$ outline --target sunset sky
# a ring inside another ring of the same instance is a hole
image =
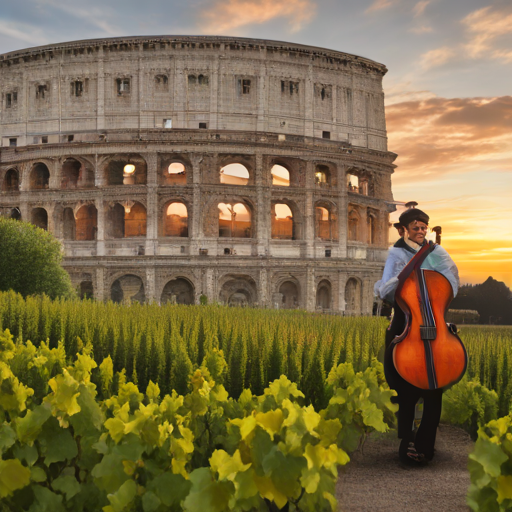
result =
[[[3,2],[0,14],[0,53],[32,46],[79,39],[133,35],[188,34],[215,34],[283,40],[329,48],[364,56],[384,64],[390,69],[384,80],[389,149],[399,155],[395,163],[399,165],[393,178],[394,198],[398,201],[414,200],[430,214],[432,225],[443,226],[443,244],[459,266],[462,283],[481,283],[490,275],[512,287],[512,1],[450,0],[196,0],[189,1],[81,0],[21,0],[16,2]]]

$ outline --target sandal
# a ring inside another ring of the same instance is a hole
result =
[[[413,442],[409,442],[409,444],[407,450],[407,455],[406,453],[408,460],[409,461],[415,464],[422,464],[426,461],[425,457],[422,453],[418,453]]]

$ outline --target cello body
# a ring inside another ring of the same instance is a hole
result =
[[[467,354],[461,339],[446,325],[445,314],[454,295],[449,280],[437,271],[420,269],[421,263],[432,249],[426,248],[423,255],[417,254],[416,262],[411,267],[407,266],[404,270],[407,274],[400,279],[395,298],[400,308],[404,311],[407,320],[404,332],[393,340],[393,362],[397,371],[404,380],[423,390],[445,388],[458,382],[465,373],[467,365]]]

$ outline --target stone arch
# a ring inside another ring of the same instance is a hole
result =
[[[255,280],[250,275],[238,275],[228,274],[221,279],[220,285],[219,301],[227,305],[234,306],[253,306],[257,304],[257,288]]]
[[[276,163],[272,166],[270,171],[272,179],[272,186],[283,186],[290,187],[290,172],[288,168],[281,164]]]
[[[135,202],[132,206],[125,205],[124,227],[124,237],[137,237],[146,236],[147,224],[147,217],[146,208],[139,202]]]
[[[281,239],[298,240],[302,239],[303,233],[303,219],[297,204],[293,201],[284,198],[282,199],[273,199],[271,203],[271,239]],[[291,218],[287,215],[288,211],[291,212]],[[282,207],[279,205],[285,205],[288,209]]]
[[[300,285],[298,281],[294,278],[290,279],[285,279],[281,281],[278,287],[278,291],[275,298],[277,298],[278,304],[279,309],[296,309],[300,307],[301,302]]]
[[[21,220],[22,218],[21,212],[19,208],[17,207],[13,208],[12,208],[10,213],[9,218],[15,220]]]
[[[254,184],[254,172],[255,166],[254,157],[249,157],[245,155],[219,155],[218,177],[219,183],[234,185],[241,185]],[[230,173],[225,172],[226,168],[230,168]]]
[[[146,184],[147,180],[147,165],[146,161],[141,155],[135,154],[131,155],[117,155],[110,158],[104,163],[104,169],[105,183],[108,185],[113,185],[117,186],[124,185],[135,185]],[[126,167],[129,165],[133,165],[134,169],[132,173],[128,173]]]
[[[326,279],[322,279],[318,284],[316,294],[316,308],[323,310],[332,310],[332,287],[330,281]]]
[[[48,214],[46,209],[41,207],[36,207],[31,210],[31,223],[36,226],[44,230],[48,230]]]
[[[36,162],[32,167],[30,174],[29,182],[30,186],[30,190],[48,189],[49,187],[50,172],[46,164],[40,162]]]
[[[368,209],[367,216],[367,244],[372,245],[378,243],[378,216],[377,212]]]
[[[19,191],[19,174],[17,170],[13,168],[7,170],[4,176],[2,187],[2,191],[7,192],[15,192]]]
[[[320,200],[315,203],[315,238],[322,240],[338,240],[338,218],[336,205],[329,201]]]
[[[95,240],[97,236],[97,210],[95,204],[88,204],[82,206],[77,210],[75,215],[76,221],[76,240],[86,241],[89,240]]]
[[[352,277],[347,280],[345,287],[345,315],[360,315],[362,310],[362,285],[360,280],[356,278]]]
[[[247,185],[249,181],[250,175],[248,168],[244,165],[239,163],[232,163],[224,166],[220,169],[219,174],[220,184],[238,185]]]
[[[347,170],[346,174],[347,184],[347,190],[350,192],[357,193],[368,196],[373,196],[374,185],[373,180],[373,176],[372,172],[361,168],[352,167]]]
[[[120,303],[130,303],[135,302],[144,303],[146,299],[145,292],[144,281],[138,276],[134,274],[125,274],[112,281],[110,288],[110,297],[113,302]]]
[[[247,208],[250,219],[250,224],[245,220],[240,219],[235,227],[235,233],[249,234],[249,238],[255,237],[257,228],[256,223],[255,206],[251,200],[240,196],[227,195],[214,196],[204,208],[203,225],[203,230],[204,236],[211,237],[219,237],[221,225],[219,221],[219,204],[223,203],[227,205],[233,205],[240,204]],[[250,228],[250,233],[245,231],[248,228]],[[247,239],[247,236],[242,237]]]
[[[65,207],[62,212],[62,234],[64,240],[76,240],[76,222],[74,214],[73,209],[69,207]]]
[[[274,157],[269,160],[268,171],[269,181],[271,184],[279,186],[279,183],[273,183],[272,169],[275,165],[279,165],[288,171],[289,175],[289,185],[283,185],[286,186],[297,187],[303,185],[303,176],[306,162],[291,158],[281,157]]]
[[[94,289],[93,282],[89,280],[85,281],[81,281],[78,287],[78,291],[79,293],[80,299],[90,299],[94,298]]]
[[[171,200],[166,202],[162,210],[161,232],[162,236],[188,237],[189,233],[189,211],[187,203],[182,200]]]
[[[252,238],[252,216],[250,208],[245,204],[241,202],[234,203],[236,202],[226,203],[222,202],[217,205],[218,207],[219,237],[238,238]]]
[[[185,185],[191,181],[192,171],[192,165],[190,160],[182,155],[178,154],[174,155],[160,156],[159,169],[159,180],[161,185]]]
[[[192,282],[184,277],[181,276],[173,278],[166,283],[162,291],[160,302],[163,304],[167,302],[178,304],[193,305],[195,302],[195,288]]]
[[[315,182],[316,186],[328,188],[335,187],[337,183],[337,179],[336,166],[332,164],[324,163],[317,163],[315,166]]]
[[[360,216],[357,208],[353,206],[349,206],[348,221],[348,241],[360,241]]]
[[[64,162],[61,169],[61,189],[72,189],[78,187],[78,183],[81,177],[81,173],[82,165],[79,161],[73,158],[67,158]]]

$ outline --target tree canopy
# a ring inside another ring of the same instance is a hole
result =
[[[20,293],[24,296],[44,293],[51,298],[72,296],[74,292],[68,273],[61,267],[62,255],[61,243],[52,234],[29,223],[8,219],[0,217],[0,290],[4,291],[11,289]]]

